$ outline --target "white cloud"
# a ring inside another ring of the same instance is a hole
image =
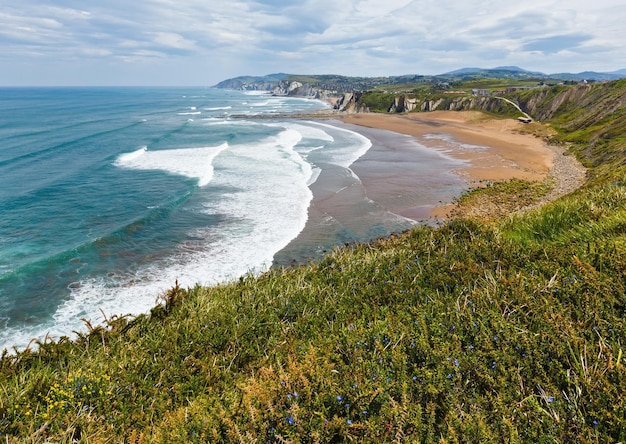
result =
[[[185,49],[190,50],[195,48],[197,42],[187,39],[179,34],[172,32],[157,32],[152,34],[154,43],[159,46],[170,47],[168,48]]]
[[[62,69],[81,69],[87,59],[106,68],[108,77],[114,74],[118,61],[137,65],[137,72],[154,72],[154,64],[170,59],[189,67],[184,78],[179,70],[159,65],[159,69],[171,70],[172,83],[214,83],[228,76],[274,72],[333,73],[352,75],[386,75],[412,73],[436,73],[467,66],[492,66],[513,64],[547,72],[586,70],[612,70],[626,67],[625,31],[623,25],[626,9],[621,0],[599,0],[592,2],[578,0],[541,2],[537,0],[513,3],[502,0],[483,0],[479,4],[454,0],[340,0],[238,0],[210,3],[203,0],[145,0],[141,2],[114,0],[89,4],[75,0],[56,0],[54,7],[43,0],[0,0],[0,61],[6,69],[0,76],[0,83],[20,82],[21,74],[16,67],[25,66],[54,66],[62,79]],[[150,83],[144,75],[141,80]]]

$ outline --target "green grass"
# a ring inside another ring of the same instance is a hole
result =
[[[612,174],[597,176],[581,190],[535,211],[488,224],[458,219],[438,228],[423,227],[368,244],[357,244],[336,249],[317,264],[276,270],[215,287],[172,288],[150,314],[132,319],[111,317],[104,326],[92,326],[75,341],[43,342],[38,350],[4,355],[0,362],[0,440],[7,442],[371,442],[530,442],[617,442],[626,440],[626,362],[623,349],[626,338],[626,189],[623,170],[615,163],[601,166]],[[515,194],[533,199],[542,194],[542,188],[527,188],[519,181],[480,190],[494,200]]]

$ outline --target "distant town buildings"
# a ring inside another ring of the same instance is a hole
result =
[[[489,96],[491,95],[490,90],[486,89],[472,89],[472,95],[477,96]]]

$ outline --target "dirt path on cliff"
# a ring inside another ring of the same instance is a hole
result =
[[[535,208],[552,201],[562,196],[570,193],[581,187],[586,181],[587,170],[576,158],[561,147],[548,145],[548,148],[555,153],[552,167],[546,180],[554,182],[550,192],[533,205],[522,209],[525,210]]]

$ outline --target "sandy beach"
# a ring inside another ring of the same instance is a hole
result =
[[[563,149],[547,145],[542,139],[518,131],[523,124],[514,119],[496,119],[479,112],[440,112],[393,115],[389,114],[338,114],[322,121],[360,133],[373,142],[370,150],[349,167],[359,177],[352,181],[344,171],[328,168],[311,187],[313,196],[306,227],[294,241],[276,256],[277,263],[282,264],[305,261],[345,242],[365,241],[407,229],[418,223],[437,223],[453,209],[452,201],[466,190],[481,183],[521,179],[531,181],[543,181],[551,175],[555,180],[555,193],[563,194],[580,185],[584,178],[584,171],[572,156],[563,156]],[[575,178],[571,183],[560,183],[568,178]]]
[[[354,114],[338,117],[341,121],[366,127],[383,129],[413,136],[421,143],[434,149],[443,150],[452,157],[469,161],[467,165],[456,172],[470,182],[487,181],[502,181],[516,178],[532,181],[544,180],[553,164],[554,152],[540,139],[527,134],[521,134],[515,131],[523,124],[514,119],[493,119],[480,112],[437,111],[429,113],[415,113],[398,115],[386,114]],[[433,142],[436,134],[447,134],[462,145],[452,143],[445,146]]]

